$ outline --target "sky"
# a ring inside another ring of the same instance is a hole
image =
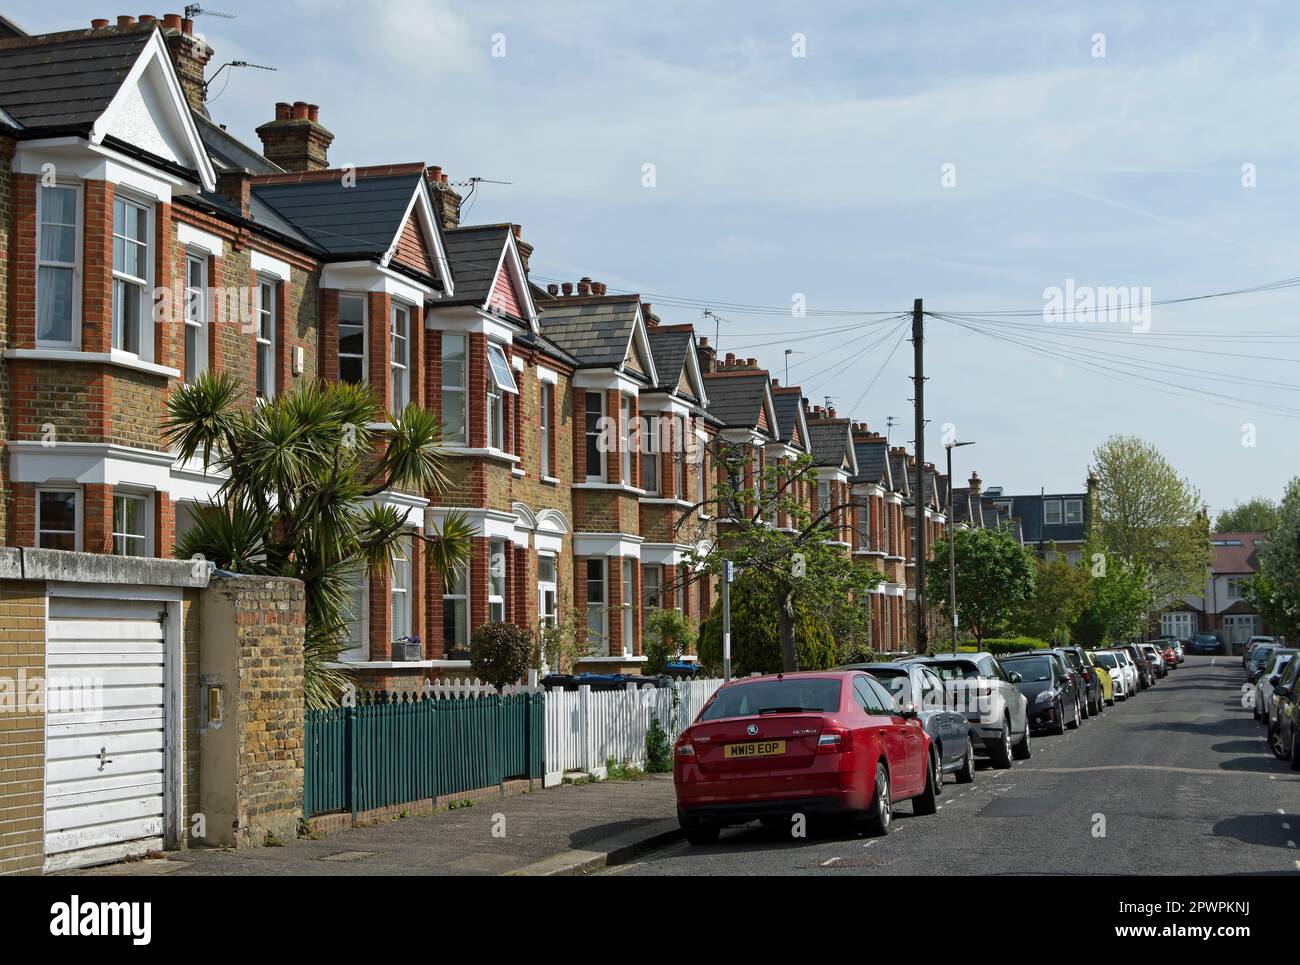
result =
[[[756,359],[810,397],[883,431],[894,416],[893,441],[912,440],[911,346],[900,323],[917,298],[941,317],[925,322],[927,457],[941,463],[945,438],[977,443],[955,451],[955,472],[1016,493],[1081,491],[1095,447],[1117,432],[1152,442],[1199,491],[1213,514],[1258,494],[1276,498],[1300,468],[1300,287],[1186,301],[1194,296],[1251,289],[1300,276],[1300,109],[1300,14],[1291,3],[824,3],[416,2],[216,2],[236,19],[198,16],[196,26],[215,50],[212,68],[236,58],[276,69],[228,68],[210,92],[211,115],[251,144],[279,100],[319,103],[334,165],[421,161],[442,166],[452,181],[485,178],[465,204],[466,223],[518,222],[535,250],[530,270],[538,283],[591,276],[617,291],[639,291],[666,323],[693,322],[725,351]],[[31,33],[72,28],[120,12],[99,2],[14,2],[3,11]],[[1054,289],[1081,297],[1131,290],[1140,309],[1105,320],[1097,311],[1050,316]]]

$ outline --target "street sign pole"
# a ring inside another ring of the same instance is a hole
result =
[[[731,677],[731,625],[730,602],[730,586],[733,575],[733,565],[731,561],[724,561],[724,567],[722,584],[723,630],[723,659],[724,681],[729,681]]]

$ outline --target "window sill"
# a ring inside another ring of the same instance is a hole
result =
[[[516,478],[522,478],[527,475],[526,471],[520,468],[516,465],[517,466],[512,467],[512,475]]]
[[[429,660],[419,661],[357,661],[341,660],[326,665],[335,669],[374,669],[378,670],[397,669],[426,669],[434,667],[438,662]]]
[[[550,485],[560,485],[560,479],[556,477],[543,475],[540,478],[543,483]]]
[[[657,497],[646,497],[642,499],[642,504],[655,505],[662,505],[673,506],[681,508],[691,508],[694,504],[688,501],[669,497]]]
[[[577,658],[576,662],[581,663],[646,663],[647,657],[643,655],[628,655],[626,656],[587,656]]]
[[[583,482],[576,482],[572,485],[573,489],[601,490],[618,491],[640,497],[646,496],[645,490],[619,483],[611,483],[596,481],[587,481]]]
[[[5,350],[4,357],[8,359],[58,361],[95,364],[108,364],[163,377],[180,379],[181,375],[180,370],[139,359],[132,355],[115,350],[107,353],[60,349],[19,349],[11,348]]]
[[[487,458],[511,464],[517,464],[522,461],[520,457],[492,447],[484,448],[473,448],[458,446],[447,446],[442,449],[445,455],[456,457],[478,457]]]
[[[378,422],[371,422],[365,423],[365,428],[370,431],[383,432],[391,432],[395,430],[394,423],[387,421],[382,421]]]

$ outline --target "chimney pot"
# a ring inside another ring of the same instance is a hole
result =
[[[319,112],[319,106],[315,104],[308,104],[308,119],[314,123],[318,122]]]
[[[562,282],[562,291],[565,296],[569,296],[573,294],[573,282]]]
[[[293,119],[308,119],[308,104],[304,101],[294,101],[292,107],[292,113],[291,115]]]
[[[277,102],[275,106],[275,120],[288,120],[291,115],[292,105],[287,102]]]
[[[591,288],[591,284],[589,279],[584,277],[578,282],[578,295],[586,295],[590,294]]]
[[[168,29],[179,30],[182,28],[182,23],[183,19],[180,14],[169,13],[164,15],[163,20],[164,27]]]
[[[709,341],[707,336],[698,336],[698,344],[702,347],[709,347]]]
[[[183,18],[181,29],[183,34],[188,35],[192,35],[193,29],[193,20],[189,18]]]
[[[91,28],[97,30],[108,28],[110,21],[102,18],[98,18],[91,21]]]
[[[735,354],[731,352],[727,352],[725,358],[726,364],[729,366],[734,364],[736,360]]]
[[[436,183],[440,181],[442,170],[441,166],[434,165],[428,168],[428,172],[432,181]]]
[[[517,224],[512,224],[512,231],[515,238],[517,240],[521,239],[522,229],[521,225]]]
[[[143,26],[156,22],[156,16],[149,14],[143,14],[138,17],[139,24]]]
[[[779,388],[780,384],[779,379],[773,378],[771,382],[773,388]]]
[[[547,284],[547,291],[549,295],[555,296],[559,294],[559,288],[558,284],[554,283]]]
[[[119,29],[129,28],[135,25],[135,19],[128,15],[119,15],[116,20],[116,24]]]
[[[827,410],[828,417],[832,419],[836,418],[836,410],[832,407],[828,407]]]
[[[757,368],[757,360],[754,358],[747,358],[746,363],[749,368]]]

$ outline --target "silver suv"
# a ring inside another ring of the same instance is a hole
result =
[[[977,652],[952,655],[920,656],[905,658],[929,666],[942,678],[956,702],[956,709],[967,717],[972,734],[978,739],[977,749],[981,748],[995,768],[1010,768],[1013,759],[1027,760],[1031,753],[1026,699],[1015,685],[1020,675],[1006,672],[991,653]]]

